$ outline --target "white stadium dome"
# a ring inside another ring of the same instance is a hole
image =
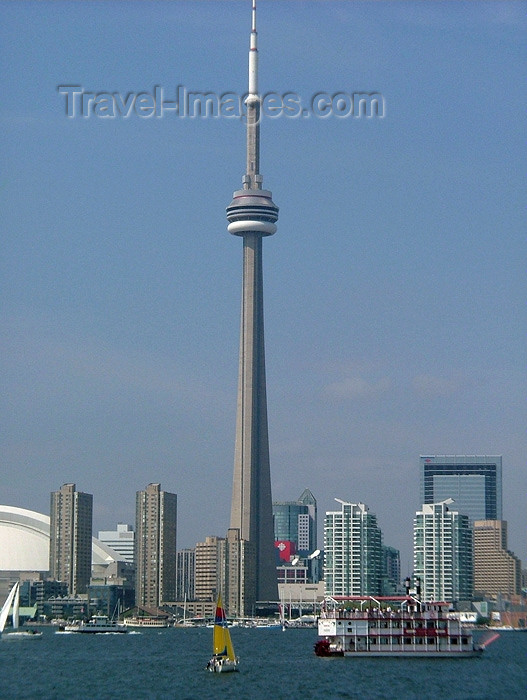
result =
[[[10,506],[0,505],[0,571],[49,571],[49,545],[50,519],[47,515],[21,508]],[[122,556],[95,538],[92,538],[92,564],[99,565],[123,560]]]

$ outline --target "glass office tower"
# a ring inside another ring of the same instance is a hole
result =
[[[432,455],[420,456],[420,469],[421,503],[426,504],[438,503],[452,497],[455,504],[454,509],[460,513],[467,515],[473,523],[476,520],[502,520],[502,456]]]
[[[295,544],[296,552],[306,556],[312,553],[317,547],[317,505],[316,500],[309,489],[305,489],[297,501],[273,502],[274,541],[289,541]]]

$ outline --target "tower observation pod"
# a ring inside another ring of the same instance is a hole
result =
[[[234,192],[232,201],[226,209],[229,233],[243,238],[243,274],[235,450],[230,528],[238,533],[239,538],[249,543],[245,574],[229,574],[233,578],[244,581],[245,589],[240,592],[248,612],[252,601],[276,601],[278,597],[274,546],[266,390],[264,338],[262,253],[262,239],[277,231],[278,207],[273,203],[271,192],[262,188],[262,177],[259,170],[260,126],[261,99],[258,90],[258,59],[256,21],[256,1],[252,0],[252,24],[250,38],[248,95],[245,102],[247,139],[247,153],[246,172],[242,179],[243,188]]]
[[[267,190],[247,188],[235,191],[233,195],[233,200],[227,209],[227,217],[229,222],[228,231],[232,234],[240,236],[251,233],[267,236],[274,234],[277,229],[276,222],[278,218],[278,207],[273,203],[271,192]]]

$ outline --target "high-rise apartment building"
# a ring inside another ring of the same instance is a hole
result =
[[[184,549],[177,552],[177,572],[176,595],[176,600],[180,601],[189,600],[193,600],[195,596],[195,549]]]
[[[90,582],[92,558],[92,520],[93,498],[91,494],[76,491],[76,487],[74,483],[63,484],[60,490],[51,493],[50,506],[50,557],[49,562],[50,578],[67,583],[69,595],[73,595],[86,592]]]
[[[212,601],[216,600],[218,593],[224,593],[225,577],[225,538],[214,536],[207,536],[204,542],[197,543],[195,549],[195,600]]]
[[[469,517],[450,509],[452,498],[442,502],[433,504],[423,504],[422,510],[417,512],[414,521],[414,577],[420,578],[423,600],[444,601],[472,600],[474,589],[473,531]]]
[[[121,555],[126,562],[134,563],[135,532],[130,525],[119,523],[116,530],[112,531],[98,531],[98,538],[99,540],[110,547]]]
[[[470,516],[471,521],[489,519],[498,520],[502,519],[502,456],[440,455],[420,455],[420,471],[421,503],[426,504],[438,503],[449,498],[455,501],[454,511]]]
[[[176,546],[177,524],[177,494],[161,491],[160,484],[152,483],[143,491],[136,492],[136,527],[135,550],[136,580],[136,606],[158,607],[162,602],[176,601]]]
[[[521,560],[507,549],[507,522],[500,520],[476,520],[474,524],[474,586],[476,594],[487,597],[496,597],[500,595],[521,595]]]
[[[371,513],[366,505],[361,503],[355,504],[336,499],[341,505],[341,511],[326,512],[324,524],[324,578],[326,595],[378,595],[382,594],[383,564],[382,534],[375,515]]]

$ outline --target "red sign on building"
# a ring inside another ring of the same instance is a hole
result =
[[[296,547],[294,542],[290,541],[281,540],[279,541],[275,541],[275,547],[279,550],[279,554],[280,560],[287,562],[296,554]]]

